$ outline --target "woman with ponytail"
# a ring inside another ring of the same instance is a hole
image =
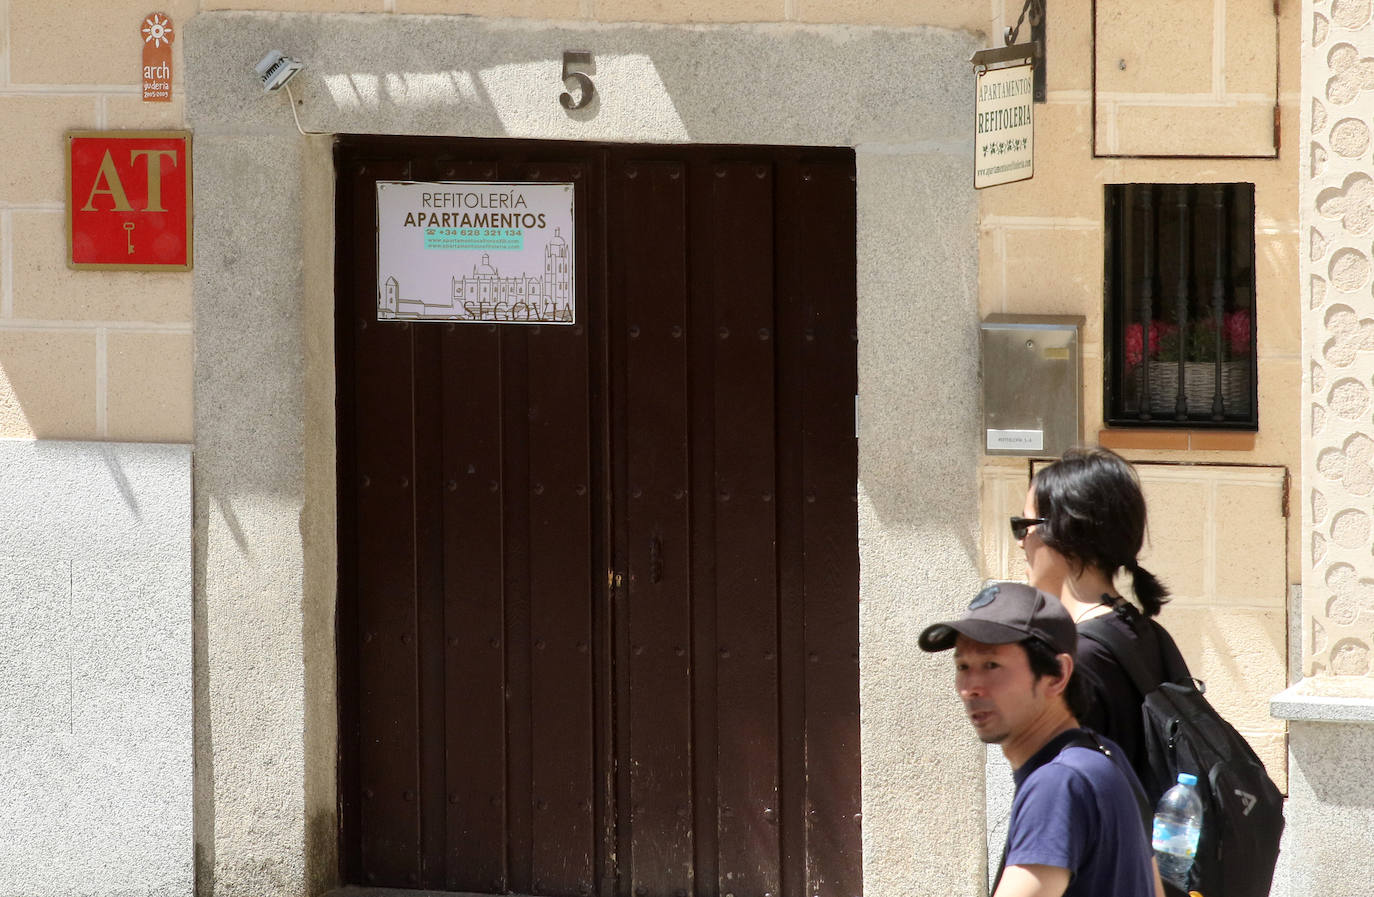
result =
[[[1125,460],[1105,448],[1071,449],[1035,475],[1027,495],[1024,517],[1012,519],[1012,531],[1025,553],[1029,584],[1058,598],[1083,633],[1093,627],[1112,627],[1129,637],[1152,676],[1164,678],[1160,642],[1169,638],[1161,627],[1149,624],[1168,600],[1167,588],[1137,561],[1146,531],[1146,506],[1135,472]],[[1094,705],[1079,722],[1118,743],[1137,772],[1147,769],[1141,715],[1142,696],[1109,648],[1094,639],[1079,637],[1075,672],[1085,672]],[[1114,583],[1119,571],[1129,574],[1139,609],[1120,594]]]

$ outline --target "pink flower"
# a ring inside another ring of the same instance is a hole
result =
[[[1246,355],[1250,347],[1251,335],[1251,320],[1248,311],[1235,311],[1225,315],[1223,319],[1223,330],[1233,356]]]
[[[1127,366],[1133,367],[1139,363],[1143,356],[1143,344],[1142,329],[1140,324],[1130,324],[1125,331],[1125,349]]]
[[[1142,334],[1142,324],[1129,324],[1125,331],[1125,346],[1127,367],[1133,367],[1141,362],[1144,348]],[[1158,355],[1160,338],[1176,328],[1158,321],[1151,321],[1149,327],[1149,353],[1152,358]]]

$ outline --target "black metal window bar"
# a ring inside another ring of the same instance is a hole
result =
[[[1105,186],[1105,306],[1104,335],[1105,418],[1108,425],[1127,426],[1257,429],[1254,230],[1254,185],[1245,183],[1224,184],[1125,184]]]

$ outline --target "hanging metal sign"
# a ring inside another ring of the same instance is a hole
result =
[[[1034,66],[1030,60],[1031,44],[977,52],[972,59],[976,67],[974,187],[978,189],[1029,179],[1034,174]]]
[[[378,320],[402,321],[483,322],[530,324],[573,324],[575,317],[574,189],[572,183],[378,181],[377,186]]]

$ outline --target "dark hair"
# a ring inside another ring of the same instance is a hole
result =
[[[1062,666],[1059,656],[1049,644],[1037,637],[1031,637],[1020,642],[1026,652],[1032,674],[1036,681],[1043,677],[1059,677],[1062,673]],[[1067,707],[1077,720],[1083,720],[1091,705],[1092,696],[1084,678],[1075,671],[1071,674],[1062,694]]]
[[[1146,616],[1156,616],[1168,599],[1168,590],[1160,580],[1135,562],[1144,541],[1146,525],[1146,504],[1133,468],[1121,457],[1105,448],[1073,448],[1065,452],[1061,459],[1039,470],[1032,482],[1037,517],[1046,521],[1035,530],[1046,545],[1077,565],[1095,567],[1110,579],[1122,567],[1132,574],[1134,592]]]

